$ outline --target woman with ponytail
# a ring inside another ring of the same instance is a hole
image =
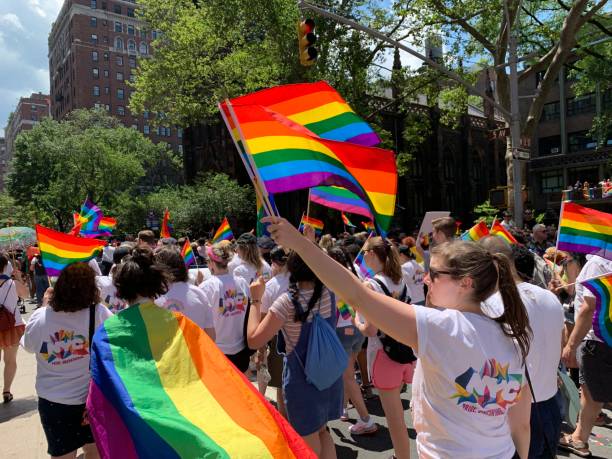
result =
[[[413,349],[419,358],[412,385],[413,416],[419,457],[438,457],[458,459],[479,457],[507,459],[528,457],[530,434],[530,395],[525,375],[524,366],[531,339],[527,313],[514,283],[508,258],[501,254],[493,255],[473,242],[455,241],[438,246],[432,250],[430,270],[424,281],[428,286],[428,301],[441,309],[408,305],[366,287],[344,268],[328,256],[318,251],[287,221],[278,217],[266,217],[262,222],[271,223],[269,230],[277,243],[296,251],[325,285],[354,307],[372,325]],[[504,305],[504,315],[494,320],[481,311],[481,303],[499,289]]]
[[[251,286],[252,307],[250,313],[247,331],[247,338],[250,349],[262,348],[280,329],[278,349],[284,356],[283,380],[282,384],[287,417],[292,426],[304,439],[321,459],[330,459],[336,457],[335,447],[327,426],[328,421],[339,419],[342,413],[343,403],[343,384],[341,376],[328,389],[320,390],[308,381],[304,373],[303,362],[306,362],[306,354],[314,316],[316,312],[334,328],[336,324],[336,307],[334,295],[327,289],[296,253],[291,253],[287,261],[287,267],[290,274],[289,290],[274,302],[263,319],[261,319],[261,299],[265,290],[265,282],[261,276]],[[309,242],[312,248],[322,253],[322,251]]]

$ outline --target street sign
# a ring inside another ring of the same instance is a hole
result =
[[[514,159],[523,160],[529,160],[530,158],[530,149],[528,148],[516,148],[514,149],[513,150],[513,157]]]

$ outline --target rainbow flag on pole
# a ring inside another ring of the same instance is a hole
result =
[[[505,228],[495,218],[490,229],[490,234],[493,235],[498,236],[504,239],[507,243],[512,244],[517,244],[518,242],[510,232]]]
[[[373,222],[369,221],[364,221],[366,222],[362,222],[362,224],[366,231],[371,232],[375,231],[375,226]]]
[[[558,241],[557,247],[560,250],[590,254],[595,254],[608,259],[612,259],[612,214],[598,211],[569,202],[562,203],[562,210],[559,224]]]
[[[592,323],[594,334],[612,348],[612,272],[600,277],[581,282],[583,286],[592,292],[596,300],[596,308]]]
[[[342,213],[341,211],[341,217],[344,225],[347,226],[352,227],[354,228],[355,226],[348,218],[343,211]]]
[[[63,233],[44,227],[40,225],[36,225],[36,235],[43,265],[48,276],[59,276],[62,270],[70,264],[78,262],[87,262],[97,255],[107,243],[101,240],[88,238],[83,238]]]
[[[224,218],[220,226],[215,233],[211,242],[214,244],[221,241],[226,240],[230,240],[235,239],[226,216]]]
[[[310,196],[310,201],[334,209],[364,216],[368,218],[373,218],[372,214],[367,203],[354,193],[344,188],[333,186],[319,186],[311,189]]]
[[[482,238],[490,234],[487,226],[484,221],[481,221],[475,225],[467,231],[463,233],[460,237],[460,239],[470,241],[477,241]]]
[[[358,268],[362,278],[369,279],[374,277],[375,275],[374,271],[369,267],[365,261],[364,257],[364,253],[362,250],[355,259],[354,263]]]
[[[132,306],[107,319],[94,335],[91,356],[91,381],[87,403],[88,415],[99,452],[103,459],[170,458],[316,458],[315,454],[289,424],[230,362],[203,330],[182,314],[160,308],[151,303]]]
[[[320,236],[324,227],[323,221],[308,216],[304,214],[302,217],[298,230],[302,233],[304,229],[304,225],[308,225],[314,228],[316,236]]]
[[[187,267],[188,267],[195,262],[195,258],[189,239],[187,238],[181,250],[181,255],[186,266]]]
[[[171,236],[171,232],[173,229],[172,225],[170,222],[170,214],[168,209],[165,209],[160,232],[160,238],[170,238]]]
[[[348,320],[356,316],[356,314],[353,308],[347,304],[342,300],[338,299],[337,302],[337,306],[338,316],[343,318],[344,320]]]

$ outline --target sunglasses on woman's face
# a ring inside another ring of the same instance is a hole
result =
[[[440,270],[430,267],[429,272],[429,276],[432,282],[436,282],[434,281],[441,275],[451,275],[455,274],[452,271]]]

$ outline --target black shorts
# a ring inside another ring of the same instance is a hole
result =
[[[76,450],[86,444],[94,443],[94,439],[89,425],[82,425],[85,408],[85,404],[77,405],[69,405],[52,402],[39,397],[38,404],[38,409],[42,425],[48,444],[48,454],[52,456],[61,456]]]
[[[275,335],[270,343],[270,351],[268,357],[268,368],[271,378],[267,386],[278,388],[282,388],[282,379],[283,363],[284,357],[277,352],[277,335]]]
[[[578,349],[577,355],[579,360],[580,374],[580,383],[586,385],[594,401],[602,403],[612,402],[612,361],[612,347],[608,346],[604,343],[592,340],[587,340],[582,343]]]
[[[246,372],[249,367],[250,357],[252,353],[248,347],[242,348],[242,350],[235,354],[229,355],[226,354],[226,356],[242,373]]]

